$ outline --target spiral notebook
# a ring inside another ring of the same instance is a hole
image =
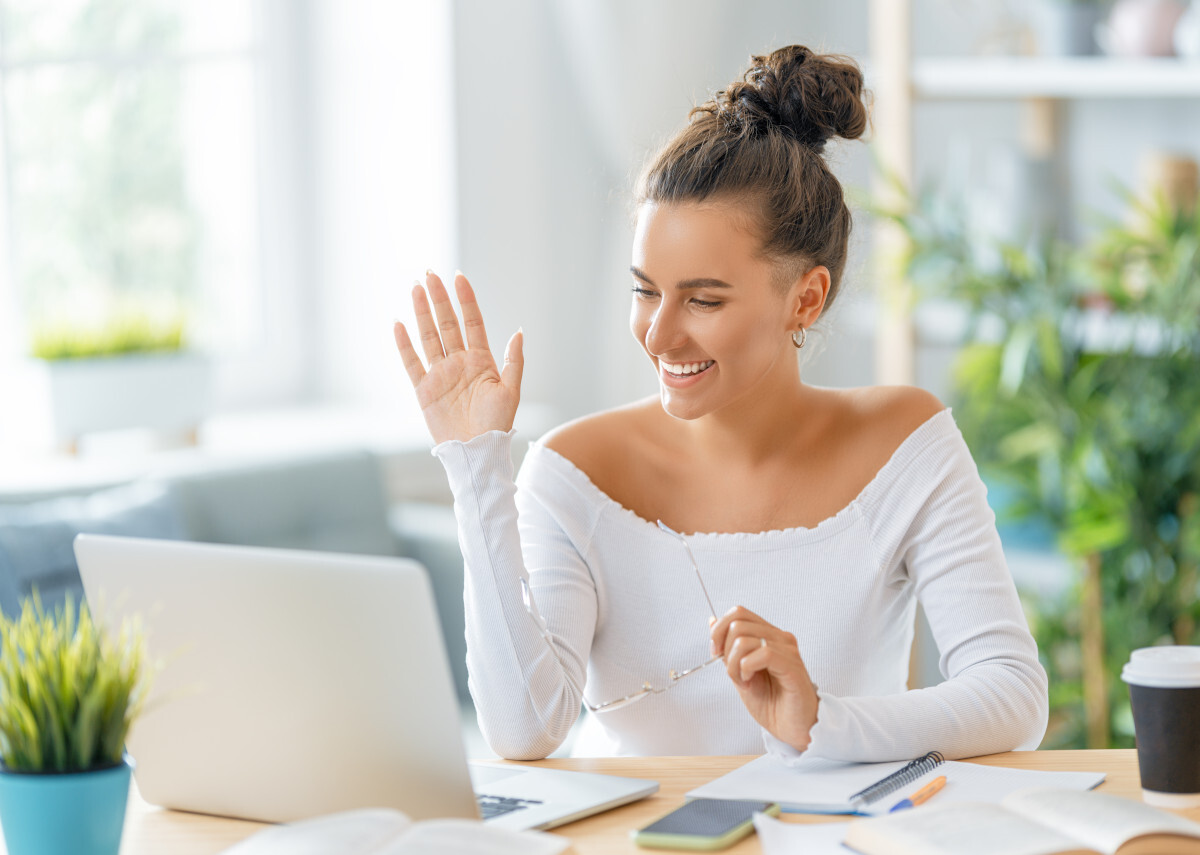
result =
[[[792,766],[774,755],[765,755],[688,793],[687,798],[715,798],[772,801],[780,803],[784,811],[807,813],[877,815],[887,813],[896,804],[936,775],[946,775],[948,784],[934,798],[940,803],[960,801],[997,803],[1010,793],[1028,787],[1040,786],[1085,790],[1094,788],[1104,780],[1104,773],[1086,772],[1054,772],[1000,767],[945,760],[935,751],[909,762],[866,764],[845,763],[813,757],[803,757]]]

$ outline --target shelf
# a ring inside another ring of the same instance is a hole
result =
[[[1022,57],[955,57],[951,58],[925,58],[914,61],[911,75],[915,97],[923,99],[1146,98],[1200,97],[1200,62],[1168,58],[1126,59],[1102,57],[1054,58]]]

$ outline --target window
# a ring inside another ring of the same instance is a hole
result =
[[[195,337],[221,348],[250,340],[256,324],[255,287],[258,277],[254,79],[259,59],[251,5],[245,0],[53,0],[3,0],[0,4],[0,63],[8,235],[9,304],[24,331],[43,320],[94,316],[127,301],[184,309]]]
[[[391,343],[390,320],[405,311],[408,281],[427,266],[449,271],[457,265],[454,242],[452,5],[442,0],[418,4],[295,3],[291,0],[0,0],[0,402],[0,452],[36,440],[36,426],[19,427],[23,395],[37,406],[36,381],[19,379],[31,334],[41,319],[97,315],[126,299],[186,309],[190,339],[215,359],[215,411],[343,403],[411,408],[411,396],[396,395],[403,373]]]

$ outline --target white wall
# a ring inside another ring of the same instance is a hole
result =
[[[322,284],[320,389],[326,396],[378,400],[390,384],[404,381],[374,325],[405,314],[409,281],[429,264],[448,274],[460,266],[475,283],[497,354],[518,325],[526,332],[525,401],[552,405],[552,420],[571,417],[654,392],[654,379],[627,330],[630,189],[644,157],[685,119],[689,107],[742,72],[750,54],[794,41],[867,59],[867,0],[831,4],[805,0],[664,0],[651,4],[629,0],[515,0],[501,4],[480,0],[391,5],[314,0],[319,81],[319,268]],[[1063,147],[1071,207],[1080,222],[1095,207],[1115,208],[1105,177],[1134,183],[1142,150],[1155,144],[1199,154],[1200,112],[1194,102],[1092,101],[1067,106]],[[1021,210],[1028,202],[1009,172],[1019,149],[1020,105],[953,103],[918,105],[915,146],[919,181],[943,174],[973,192],[1000,220],[1005,206]],[[828,344],[805,371],[809,381],[836,386],[872,383],[874,310],[867,218],[858,214],[840,309],[829,320]],[[914,0],[914,43],[918,54],[962,54],[998,40],[1027,7],[1030,0]],[[937,317],[923,323],[917,382],[947,396],[947,365],[954,352]],[[857,199],[869,184],[869,145],[851,142],[831,151],[834,169]],[[455,147],[420,148],[422,140],[453,129]],[[415,31],[431,49],[417,62],[407,46]],[[424,187],[450,187],[448,199],[408,183],[419,179]]]
[[[751,53],[805,38],[810,4],[761,0],[736,4],[674,0],[659,3],[611,2],[598,9],[579,3],[512,2],[500,5],[480,0],[455,0],[460,242],[464,270],[476,279],[495,348],[520,324],[528,339],[524,397],[552,403],[564,419],[654,392],[655,381],[627,328],[629,250],[633,236],[628,199],[637,170],[654,145],[684,123],[689,109],[743,70]],[[595,74],[596,55],[581,55],[570,39],[581,25],[619,27],[608,74]]]
[[[322,357],[314,363],[313,389],[318,399],[413,413],[412,393],[394,346],[391,330],[393,319],[410,319],[412,281],[423,278],[426,267],[453,272],[455,197],[451,21],[449,0],[385,4],[368,0],[313,0],[311,23],[313,74],[313,140],[315,172],[314,255],[320,285],[310,347]]]

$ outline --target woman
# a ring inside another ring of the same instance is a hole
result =
[[[631,329],[659,376],[660,396],[569,423],[532,445],[514,484],[509,446],[522,372],[522,333],[508,343],[502,372],[494,364],[472,288],[461,274],[454,278],[466,339],[441,281],[431,273],[412,293],[426,368],[402,324],[395,327],[397,344],[452,486],[466,568],[468,667],[482,731],[497,754],[514,759],[542,758],[560,745],[584,704],[592,711],[575,746],[577,754],[742,754],[762,751],[860,761],[908,759],[933,749],[954,758],[1038,745],[1047,721],[1047,683],[1018,601],[975,467],[948,410],[929,394],[913,388],[824,389],[803,383],[796,351],[838,293],[851,223],[840,186],[820,155],[829,137],[859,138],[867,125],[860,72],[852,61],[791,46],[757,58],[742,79],[692,112],[691,122],[653,159],[640,180],[633,252]],[[936,688],[905,691],[916,601],[929,617],[948,679]]]

